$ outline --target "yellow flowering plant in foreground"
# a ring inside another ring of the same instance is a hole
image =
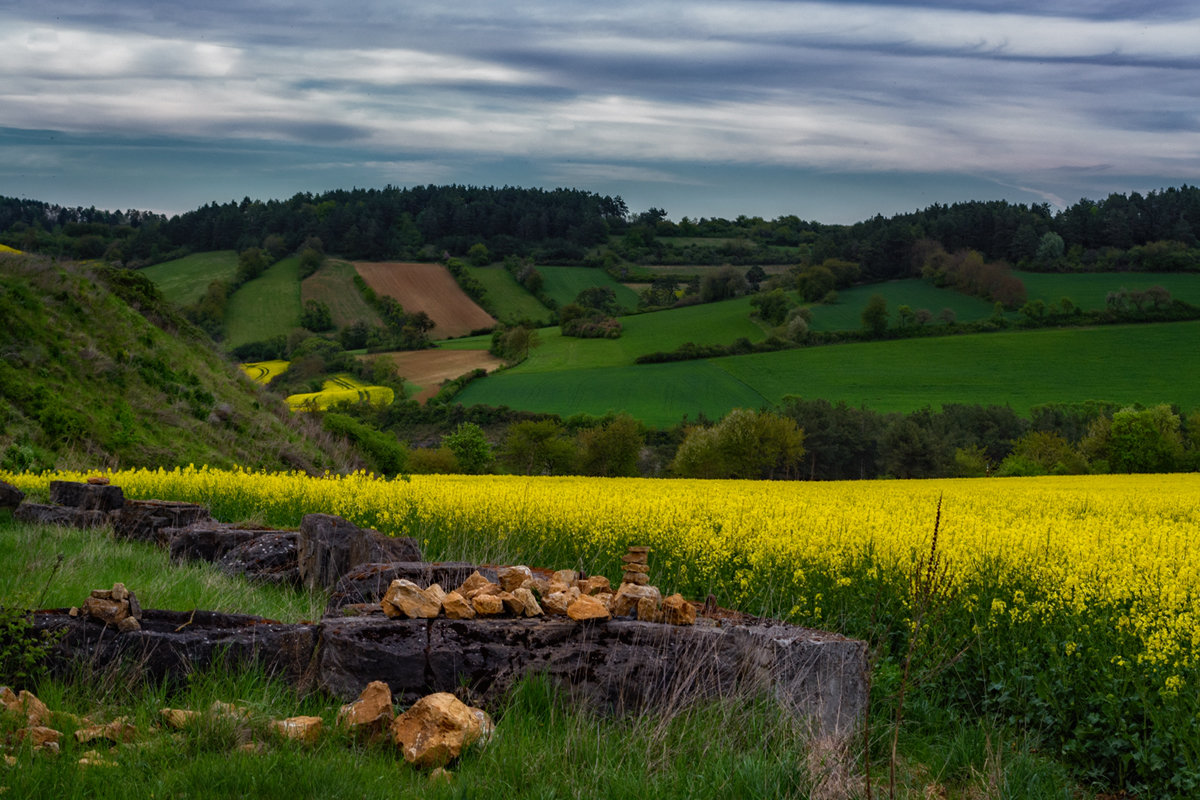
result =
[[[207,504],[217,517],[295,526],[306,512],[329,512],[394,535],[415,535],[428,556],[581,568],[616,579],[621,555],[629,544],[650,545],[652,577],[659,586],[700,600],[712,592],[722,605],[869,638],[886,661],[897,657],[894,633],[911,627],[911,575],[928,552],[939,502],[942,508],[937,547],[950,575],[945,636],[963,642],[963,653],[941,672],[954,700],[1036,727],[1058,742],[1065,757],[1094,766],[1101,759],[1103,776],[1120,784],[1183,793],[1200,788],[1200,668],[1200,475],[1111,476],[835,483],[447,476],[382,479],[365,474],[317,477],[190,468],[173,470],[128,470],[109,475],[130,497],[190,500]],[[0,476],[28,491],[44,492],[52,479],[83,480],[83,473]]]

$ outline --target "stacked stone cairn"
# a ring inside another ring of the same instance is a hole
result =
[[[437,583],[424,589],[406,578],[392,581],[381,602],[383,612],[390,618],[431,618],[469,619],[506,616],[515,617],[564,616],[577,621],[602,620],[620,617],[678,625],[692,625],[696,619],[696,607],[677,594],[664,599],[657,588],[649,584],[647,559],[648,547],[633,547],[624,559],[626,568],[622,582],[615,590],[606,576],[584,577],[574,570],[560,570],[548,576],[542,570],[537,573],[523,565],[497,568],[495,583],[476,570],[457,588],[447,592]]]
[[[142,610],[135,594],[127,589],[123,583],[117,582],[108,590],[97,589],[92,591],[81,607],[72,607],[68,612],[71,617],[83,616],[116,627],[118,631],[124,633],[141,629]]]

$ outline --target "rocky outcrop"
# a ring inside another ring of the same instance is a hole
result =
[[[51,505],[58,505],[80,509],[108,512],[123,508],[125,502],[122,490],[117,486],[66,481],[51,481],[49,487],[49,497]]]
[[[218,561],[230,550],[268,532],[264,530],[252,530],[221,524],[204,525],[198,524],[189,527],[179,528],[164,528],[161,535],[167,539],[171,561],[176,562],[183,562],[191,560],[214,562]]]
[[[264,532],[227,551],[216,564],[226,574],[244,576],[255,581],[283,585],[299,585],[299,575],[297,556],[297,533],[293,531]]]
[[[184,528],[197,524],[213,522],[207,508],[193,503],[155,500],[127,500],[122,508],[111,516],[114,535],[120,538],[154,542],[166,547],[169,543],[165,530]]]
[[[327,590],[333,588],[342,577],[361,564],[421,560],[420,550],[415,540],[407,537],[389,537],[370,529],[363,529],[339,517],[325,514],[309,514],[302,519],[298,541],[298,564],[300,581],[306,588]]]
[[[87,528],[103,527],[109,523],[110,513],[98,510],[88,510],[62,506],[22,502],[13,513],[14,519],[28,524],[49,525],[57,525],[66,527]]]
[[[465,748],[475,743],[489,740],[496,726],[486,711],[468,706],[449,693],[442,692],[423,697],[395,719],[391,726],[393,739],[406,761],[416,767],[425,769],[445,766],[458,757]]]
[[[0,481],[0,509],[16,509],[24,499],[24,493],[16,487],[6,482]]]

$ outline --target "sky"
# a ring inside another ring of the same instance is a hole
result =
[[[211,202],[276,198],[340,188],[449,184],[569,187],[623,197],[632,212],[663,207],[670,218],[793,215],[825,223],[846,223],[967,200],[1048,203],[1054,209],[1116,193],[1146,192],[1200,181],[1200,1],[1132,0],[861,2],[594,0],[407,2],[403,0],[198,0],[190,4],[160,0],[0,2],[0,195],[74,206],[181,213]]]

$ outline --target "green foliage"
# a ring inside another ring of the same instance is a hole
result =
[[[745,294],[749,289],[743,272],[729,265],[713,273],[707,273],[701,280],[699,294],[702,302],[707,303],[734,298]]]
[[[681,477],[708,478],[752,478],[795,477],[804,449],[804,434],[796,425],[795,421],[770,412],[759,412],[738,408],[730,412],[722,421],[712,428],[691,428],[680,446],[671,470]]]
[[[1158,405],[1147,409],[1125,408],[1113,414],[1108,440],[1107,455],[1112,472],[1169,472],[1175,470],[1183,453],[1180,432],[1180,419],[1168,405]]]
[[[829,267],[824,265],[814,265],[801,272],[797,278],[797,289],[802,299],[807,302],[819,302],[827,295],[836,289],[837,280]]]
[[[488,471],[494,460],[490,445],[482,429],[476,423],[464,422],[459,425],[454,432],[443,438],[443,443],[454,455],[459,470],[469,474],[476,474]]]
[[[871,335],[878,336],[883,334],[888,325],[888,315],[887,302],[882,294],[872,294],[861,314],[862,328]]]
[[[395,475],[405,472],[408,459],[408,450],[391,434],[380,431],[345,414],[330,412],[323,414],[322,425],[327,431],[347,437],[364,453],[373,466],[376,472],[382,475]]]
[[[313,300],[308,300],[304,305],[300,321],[302,326],[310,331],[319,332],[329,331],[333,328],[332,316],[329,306],[321,301]]]
[[[774,326],[782,324],[787,316],[790,306],[790,301],[786,293],[780,289],[775,289],[768,292],[755,295],[751,298],[750,303],[760,318],[769,324]]]
[[[639,475],[639,457],[645,441],[645,433],[641,424],[628,414],[622,413],[599,426],[581,430],[578,435],[578,471],[585,475],[609,477],[635,477]]]
[[[534,421],[520,421],[510,425],[498,456],[499,461],[512,473],[527,475],[569,474],[576,458],[576,446],[560,423],[554,420],[547,419]]]

